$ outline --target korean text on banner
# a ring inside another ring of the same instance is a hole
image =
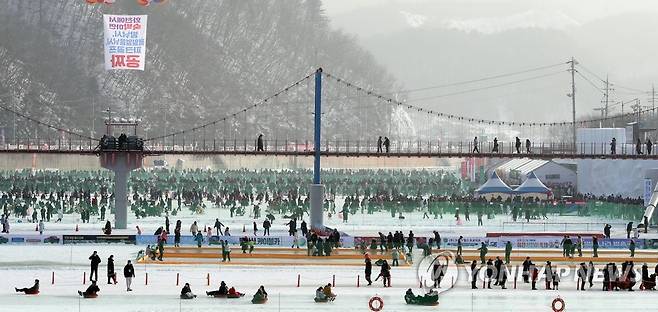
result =
[[[147,15],[104,15],[104,37],[105,59],[104,61],[106,70],[119,69],[123,69],[144,70],[146,46]]]

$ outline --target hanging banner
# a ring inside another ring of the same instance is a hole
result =
[[[144,70],[146,45],[147,19],[147,15],[104,15],[104,30],[105,70],[121,69]]]

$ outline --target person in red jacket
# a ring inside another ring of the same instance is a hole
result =
[[[241,292],[236,291],[234,287],[231,287],[228,292],[228,293],[227,297],[232,298],[236,298],[241,297],[245,294],[239,293]]]

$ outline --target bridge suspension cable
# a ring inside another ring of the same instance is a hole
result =
[[[43,122],[20,112],[18,112],[3,105],[0,105],[0,109],[4,110],[10,113],[25,119],[31,122],[45,127],[54,130],[61,132],[81,138],[90,140],[95,141],[99,141],[99,140],[90,136],[85,135],[81,134],[62,128],[58,127],[54,125]]]
[[[240,114],[245,113],[262,105],[268,104],[268,102],[287,92],[292,88],[298,86],[305,81],[311,78],[316,73],[311,73],[284,88],[261,100],[249,106],[243,108],[234,113],[225,116],[221,118],[201,125],[167,134],[161,136],[153,137],[147,139],[144,141],[151,141],[164,139],[178,135],[184,134],[188,132],[193,132],[211,126],[215,126],[217,123],[226,121],[231,118],[234,118]]]
[[[528,122],[508,121],[484,119],[445,113],[430,109],[428,109],[408,103],[410,101],[403,101],[395,99],[362,87],[356,84],[336,76],[325,71],[323,75],[332,80],[345,85],[369,96],[377,98],[381,101],[389,104],[398,106],[432,115],[451,120],[455,120],[482,123],[492,125],[532,127],[561,126],[573,125],[575,121],[545,122]],[[576,120],[575,123],[583,125],[589,123],[605,121],[648,112],[653,110],[653,108],[642,110],[625,114],[585,120]]]

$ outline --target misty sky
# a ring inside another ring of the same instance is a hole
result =
[[[551,1],[523,0],[326,0],[323,5],[334,27],[356,36],[363,46],[398,79],[399,84],[407,89],[420,88],[521,70],[565,61],[574,55],[592,74],[581,71],[588,79],[577,77],[577,110],[579,116],[596,114],[593,109],[601,106],[603,85],[594,75],[600,78],[610,75],[612,83],[620,85],[609,97],[612,102],[627,101],[637,97],[646,105],[650,105],[649,95],[623,88],[650,90],[651,84],[658,81],[658,59],[654,56],[658,46],[658,1],[646,0],[555,0]],[[570,87],[570,75],[565,74],[518,85],[442,98],[444,93],[459,92],[465,88],[428,91],[421,94],[410,94],[409,98],[441,97],[428,101],[419,100],[417,104],[454,113],[464,113],[464,107],[471,109],[476,117],[492,117],[500,119],[563,120],[570,120],[570,100],[565,96]],[[534,102],[534,115],[543,114],[543,119],[522,113],[528,102]],[[622,107],[616,104],[610,113],[619,113]],[[481,84],[473,87],[488,86]]]
[[[553,0],[549,1],[543,0],[328,0],[323,3],[325,10],[337,27],[341,28],[348,32],[363,36],[368,36],[385,30],[384,25],[344,24],[343,16],[356,12],[362,13],[374,9],[388,8],[399,12],[399,20],[406,22],[407,27],[418,27],[425,24],[446,26],[461,22],[469,24],[476,29],[479,25],[483,31],[486,24],[492,27],[526,27],[534,22],[515,17],[526,15],[530,17],[542,16],[542,21],[534,21],[535,25],[562,28],[568,23],[580,24],[614,15],[636,12],[658,12],[658,2],[653,0]],[[534,14],[528,15],[528,11]]]

